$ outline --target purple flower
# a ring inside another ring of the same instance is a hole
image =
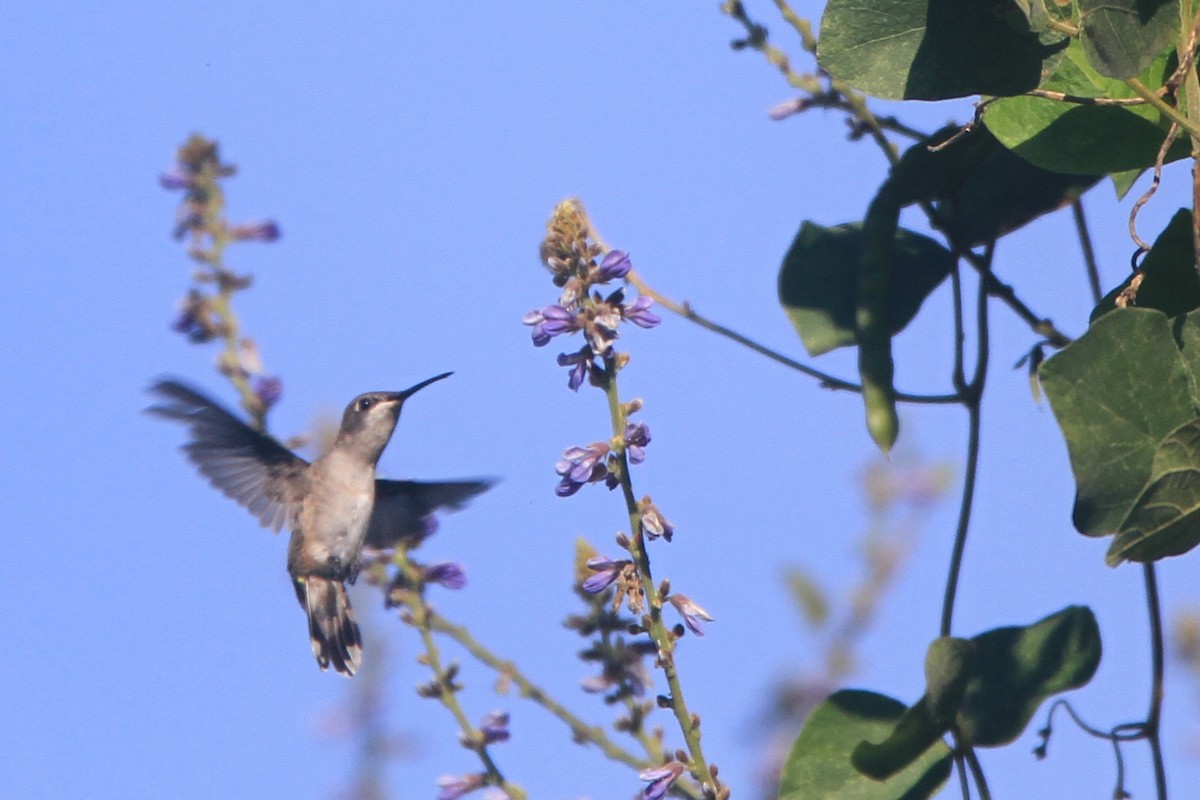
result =
[[[768,116],[773,120],[778,121],[782,120],[794,114],[802,112],[809,106],[810,102],[808,98],[794,98],[788,100],[782,101],[772,106],[767,112]]]
[[[575,313],[559,305],[551,305],[539,310],[529,312],[522,319],[523,324],[533,326],[532,333],[532,339],[535,346],[541,347],[548,343],[553,337],[578,330],[578,325]]]
[[[644,770],[638,774],[640,780],[650,782],[641,793],[642,800],[660,800],[665,797],[670,787],[680,776],[684,769],[683,765],[677,761],[672,761],[660,767]]]
[[[615,582],[624,567],[631,562],[627,561],[619,561],[615,562],[604,556],[597,556],[588,560],[587,567],[597,573],[584,580],[581,587],[584,591],[590,594],[598,594],[606,589]]]
[[[629,461],[633,464],[641,464],[645,458],[645,447],[651,442],[651,436],[647,425],[640,422],[635,424],[627,423],[624,433],[624,438]]]
[[[448,589],[456,590],[461,589],[467,584],[466,576],[462,566],[454,562],[439,562],[423,568],[422,573],[424,580],[428,582],[436,583]]]
[[[417,541],[419,542],[433,535],[437,532],[439,525],[437,515],[431,512],[421,518],[421,532]]]
[[[229,234],[232,239],[239,241],[250,241],[273,242],[280,238],[281,232],[277,223],[272,220],[262,220],[235,225],[229,228]]]
[[[189,189],[194,186],[194,177],[192,173],[177,166],[169,170],[160,173],[159,180],[161,187],[168,190]]]
[[[621,306],[619,302],[620,290],[606,300],[601,300],[597,294],[594,299],[594,305],[583,326],[585,336],[593,352],[599,355],[603,355],[609,351],[613,342],[617,337],[617,330],[622,318]]]
[[[704,636],[701,621],[714,621],[710,614],[704,609],[684,595],[678,594],[672,594],[669,599],[671,603],[682,616],[686,625],[696,636]]]
[[[585,379],[594,369],[594,361],[595,355],[589,346],[585,345],[581,350],[573,354],[560,354],[557,358],[558,366],[572,366],[568,382],[570,390],[577,391]]]
[[[653,304],[653,299],[647,295],[641,295],[632,303],[621,306],[621,314],[624,319],[644,328],[653,328],[661,323],[661,318],[648,310]]]
[[[596,274],[596,281],[602,283],[624,277],[630,270],[632,266],[628,253],[620,250],[610,250],[605,255],[598,266]]]
[[[572,496],[583,484],[607,479],[610,475],[606,463],[610,448],[608,444],[603,442],[597,442],[585,447],[572,447],[564,451],[563,458],[556,465],[555,470],[562,479],[556,488],[556,494],[561,497]]]
[[[480,788],[484,785],[484,777],[481,773],[459,776],[443,776],[438,778],[436,782],[441,789],[438,795],[438,800],[458,800],[470,792]]]
[[[556,471],[560,476],[567,477],[576,482],[587,482],[601,479],[603,475],[595,476],[597,466],[604,468],[601,460],[607,458],[611,447],[606,442],[596,442],[585,447],[573,446],[564,451],[562,459],[556,465]]]
[[[486,714],[480,724],[480,729],[483,736],[484,744],[489,744],[507,741],[511,735],[508,729],[509,717],[507,712],[493,711]]]
[[[255,376],[253,383],[253,392],[264,410],[269,409],[281,399],[283,389],[283,382],[278,376]]]
[[[661,537],[670,542],[674,533],[674,527],[662,514],[647,494],[639,503],[638,507],[643,534],[652,540]]]

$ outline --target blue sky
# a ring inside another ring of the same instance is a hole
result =
[[[0,26],[0,151],[6,155],[0,246],[8,282],[0,310],[10,336],[0,355],[5,559],[0,560],[0,596],[11,644],[0,670],[1,797],[331,797],[348,784],[357,757],[346,742],[321,735],[351,684],[315,668],[284,568],[285,544],[197,478],[176,450],[183,432],[142,415],[148,382],[170,372],[233,401],[212,368],[213,349],[190,346],[168,329],[191,267],[170,232],[176,199],[155,181],[189,132],[214,136],[241,172],[227,184],[231,217],[279,219],[281,242],[233,249],[230,265],[255,274],[255,287],[237,298],[244,325],[287,388],[271,424],[280,435],[302,432],[364,390],[401,388],[448,369],[456,375],[413,398],[380,468],[393,477],[502,476],[502,484],[444,523],[425,555],[464,562],[470,585],[435,602],[581,713],[602,722],[604,710],[576,687],[589,672],[561,618],[575,609],[570,589],[572,545],[581,534],[606,549],[625,518],[618,497],[592,487],[567,501],[554,497],[554,464],[565,447],[606,438],[607,414],[599,392],[569,393],[551,348],[533,349],[520,316],[558,296],[536,257],[545,217],[560,198],[582,196],[600,229],[659,290],[793,356],[802,350],[774,295],[777,265],[802,219],[831,224],[858,219],[883,175],[883,159],[866,143],[847,143],[839,116],[817,112],[773,123],[765,110],[792,94],[760,56],[729,50],[740,30],[710,3],[590,4],[206,4],[10,5]],[[622,377],[626,393],[642,397],[654,440],[634,479],[678,526],[675,542],[654,549],[655,569],[717,617],[704,639],[686,638],[679,656],[690,703],[702,714],[708,753],[739,797],[749,797],[762,746],[757,721],[772,681],[814,665],[817,655],[778,578],[784,564],[802,564],[831,588],[855,577],[857,539],[867,520],[856,477],[873,454],[857,403],[667,314],[663,325],[622,339],[634,360]],[[1103,567],[1105,543],[1081,538],[1069,525],[1073,481],[1051,412],[1031,399],[1024,372],[1008,370],[1035,338],[996,303],[993,366],[985,409],[980,491],[955,623],[962,634],[1033,621],[1072,602],[1091,605],[1107,639],[1100,673],[1077,697],[1080,710],[1099,726],[1138,719],[1148,698],[1147,634],[1137,569]],[[640,786],[632,773],[570,743],[567,732],[536,707],[491,693],[492,675],[464,660],[465,704],[475,718],[496,707],[511,711],[514,739],[497,750],[502,768],[536,798],[627,798]],[[923,646],[936,635],[955,498],[939,507],[865,646],[855,683],[911,701],[921,693]],[[444,711],[411,691],[426,678],[412,632],[379,612],[365,658],[387,651],[389,720],[414,748],[387,773],[396,797],[433,797],[436,776],[475,768]],[[1083,330],[1090,304],[1068,216],[1043,219],[1001,246],[996,269],[1033,307],[1073,334]],[[997,796],[1105,796],[1113,782],[1108,748],[1060,725],[1047,762],[1033,761],[1034,732],[983,759]],[[897,344],[898,384],[906,390],[946,391],[951,360],[948,293],[943,288]],[[1176,678],[1168,684],[1166,753],[1175,790],[1196,782],[1197,694]],[[906,410],[902,443],[934,459],[961,460],[966,417],[952,408]],[[1107,288],[1127,270],[1126,203],[1102,183],[1087,199]],[[1159,229],[1188,195],[1186,170],[1176,166],[1142,217],[1143,235]],[[1196,601],[1186,560],[1161,569],[1168,610]],[[970,112],[966,103],[894,109],[929,129]],[[1128,748],[1134,795],[1152,791],[1143,750]],[[806,67],[794,41],[763,2],[749,6]],[[836,352],[819,365],[849,376],[854,355]]]

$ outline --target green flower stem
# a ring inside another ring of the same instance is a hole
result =
[[[425,651],[423,660],[433,674],[439,690],[436,696],[450,712],[459,725],[465,743],[478,743],[469,746],[479,757],[491,784],[501,788],[511,800],[524,800],[527,796],[522,788],[507,781],[495,763],[482,739],[482,733],[470,722],[457,698],[457,690],[453,684],[453,678],[442,665],[440,652],[433,634],[433,612],[424,599],[425,585],[418,568],[410,562],[404,549],[398,549],[394,557],[394,562],[404,575],[411,588],[403,594],[403,602],[412,614],[412,623],[419,631]]]
[[[698,720],[688,709],[674,659],[676,638],[662,619],[663,598],[654,582],[641,523],[641,513],[634,495],[623,437],[627,419],[619,395],[616,377],[618,369],[615,356],[611,352],[604,357],[605,378],[603,387],[608,401],[614,439],[623,443],[616,450],[617,466],[616,473],[626,505],[630,525],[629,550],[637,569],[645,599],[646,611],[643,622],[658,651],[658,662],[667,683],[671,707],[685,741],[691,761],[689,768],[694,778],[701,783],[706,794],[715,798],[725,798],[729,793],[712,774],[703,753]]]

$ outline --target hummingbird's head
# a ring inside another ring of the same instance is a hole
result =
[[[338,437],[339,442],[344,446],[352,446],[361,450],[365,456],[374,460],[379,457],[394,431],[404,401],[421,389],[452,374],[447,372],[421,382],[401,392],[370,392],[359,395],[345,409]]]

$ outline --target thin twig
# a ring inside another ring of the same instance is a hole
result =
[[[1026,92],[1026,96],[1043,98],[1057,101],[1083,105],[1104,106],[1135,106],[1144,105],[1149,102],[1142,97],[1127,98],[1088,97],[1041,89],[1034,89]]]
[[[702,327],[738,343],[781,364],[818,380],[824,388],[862,393],[861,385],[837,377],[794,360],[698,313],[686,302],[678,303],[654,289],[635,271],[631,270],[626,276],[627,280],[637,288],[639,292],[652,298],[661,306]],[[960,401],[958,394],[926,395],[896,391],[895,396],[898,401],[915,404],[952,404]]]
[[[1136,219],[1142,207],[1148,203],[1158,190],[1161,182],[1162,171],[1167,153],[1181,131],[1178,124],[1173,123],[1170,127],[1157,154],[1154,166],[1152,182],[1149,188],[1135,202],[1131,210],[1128,223],[1130,236],[1142,251],[1147,251],[1151,249],[1150,245],[1139,236],[1136,229]]]

